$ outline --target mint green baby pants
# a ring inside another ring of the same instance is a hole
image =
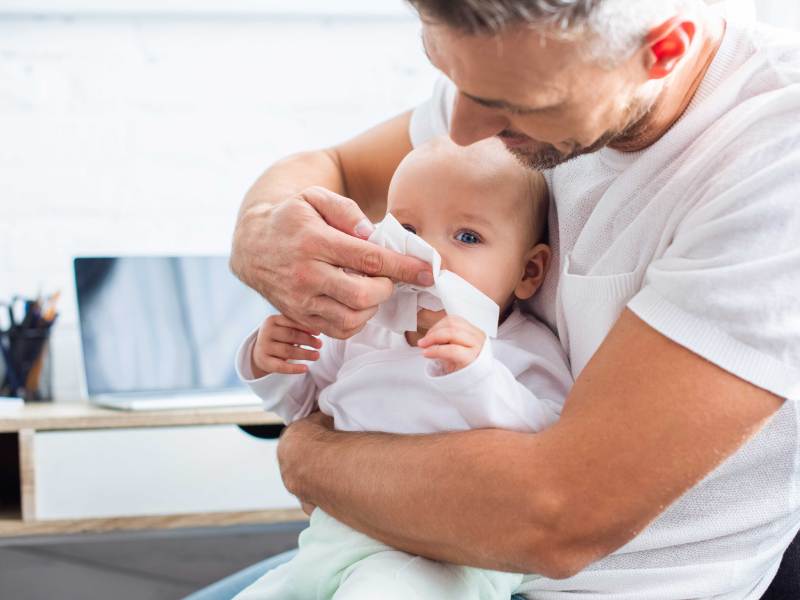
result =
[[[508,600],[523,580],[523,575],[493,571],[438,562],[399,551],[356,531],[317,508],[312,513],[309,527],[299,535],[299,551],[292,560],[271,571],[236,596],[236,600]]]

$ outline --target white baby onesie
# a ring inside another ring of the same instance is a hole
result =
[[[431,361],[422,357],[422,350],[409,345],[404,336],[371,322],[355,337],[344,341],[324,337],[320,360],[309,364],[307,375],[274,374],[255,380],[250,366],[255,333],[245,340],[236,358],[240,376],[270,409],[291,423],[318,408],[334,418],[335,429],[353,431],[378,431],[405,434],[419,434],[480,428],[500,428],[526,432],[540,431],[556,421],[573,381],[561,344],[548,327],[515,309],[499,327],[496,339],[487,338],[478,358],[465,369],[437,377]],[[354,530],[317,508],[312,514],[310,527],[300,535],[298,555],[291,561],[268,574],[238,596],[236,600],[311,600],[376,598],[486,600],[507,600],[522,581],[522,576],[436,562],[398,551]]]

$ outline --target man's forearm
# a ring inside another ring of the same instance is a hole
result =
[[[383,216],[389,183],[398,163],[411,151],[411,142],[408,134],[411,112],[406,112],[391,119],[348,141],[326,150],[299,153],[277,162],[264,173],[251,188],[242,205],[240,217],[248,210],[277,203],[313,186],[319,186],[354,200],[368,217],[374,221],[380,220]]]
[[[536,436],[498,430],[476,430],[467,432],[417,436],[399,436],[386,434],[329,432],[318,437],[313,447],[306,447],[304,464],[284,470],[295,475],[287,484],[291,490],[351,526],[394,547],[436,560],[513,572],[552,572],[551,565],[531,563],[532,558],[551,535],[550,526],[558,521],[550,516],[550,510],[558,504],[548,498],[547,486],[533,486],[531,449],[537,444]],[[505,457],[503,464],[497,464],[497,456]]]
[[[320,186],[346,196],[346,191],[340,164],[335,150],[318,150],[292,155],[279,161],[266,170],[253,185],[246,195],[240,210],[240,218],[243,213],[256,206],[275,204],[292,196],[311,186]]]

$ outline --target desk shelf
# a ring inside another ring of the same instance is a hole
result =
[[[227,424],[246,425],[269,425],[282,424],[282,420],[276,415],[257,408],[209,408],[160,411],[123,411],[78,404],[31,404],[19,409],[0,413],[0,433],[15,432],[26,429],[42,431],[49,430],[108,429],[121,428],[160,427]]]
[[[86,432],[87,436],[119,429],[121,435],[125,435],[125,430],[149,430],[164,431],[158,428],[179,428],[178,433],[197,426],[276,425],[283,423],[278,416],[256,408],[210,408],[166,411],[124,412],[83,405],[30,405],[12,412],[0,413],[0,520],[0,538],[8,537],[86,533],[97,533],[130,530],[166,529],[276,523],[303,520],[307,518],[301,510],[293,508],[260,510],[215,511],[157,515],[118,516],[97,518],[51,519],[37,519],[37,463],[37,436],[47,437],[62,432]]]
[[[188,528],[280,523],[307,520],[307,516],[299,509],[241,512],[127,517],[113,518],[39,521],[23,521],[20,514],[11,511],[4,513],[0,512],[0,538],[47,535],[58,535],[82,533],[102,533],[120,531]]]

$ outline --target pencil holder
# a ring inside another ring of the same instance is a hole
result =
[[[49,343],[50,327],[24,329],[0,333],[0,342],[4,346],[5,364],[0,367],[1,378],[0,395],[21,397],[27,402],[39,402],[51,400],[51,362],[49,354]]]
[[[51,389],[50,328],[46,328],[23,331],[23,337],[31,350],[21,371],[26,375],[23,387],[23,397],[26,402],[40,402],[52,400]]]
[[[56,292],[45,299],[42,295],[35,299],[31,299],[16,295],[7,302],[0,302],[0,396],[15,396],[30,401],[39,401],[51,399],[51,389],[50,364],[47,351],[50,333],[57,316],[56,305],[61,293]]]

